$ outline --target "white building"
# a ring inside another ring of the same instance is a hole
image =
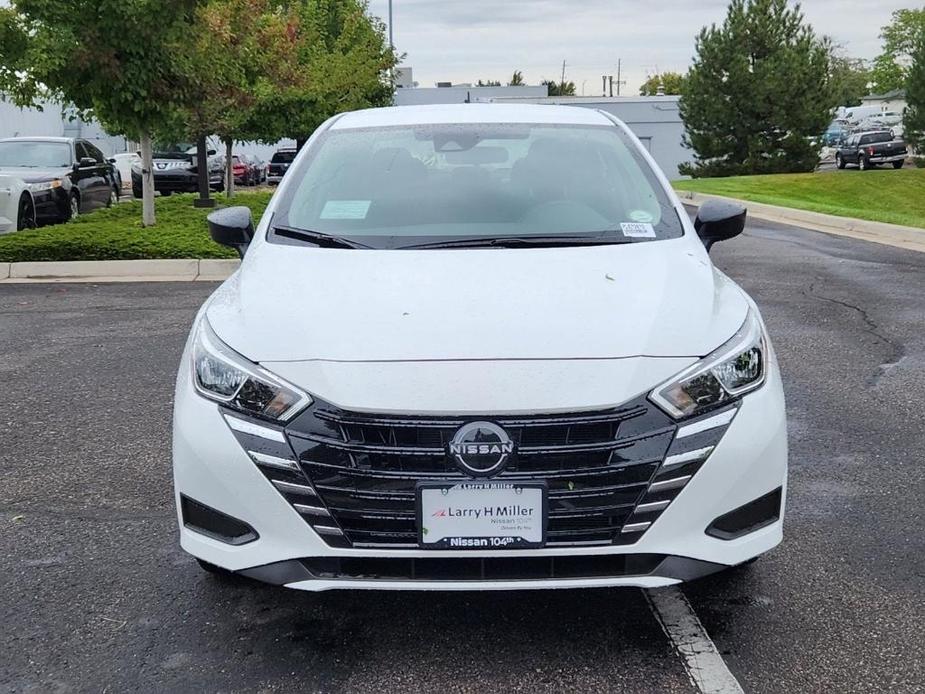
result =
[[[125,137],[108,135],[97,121],[86,122],[77,118],[73,110],[54,102],[45,102],[40,110],[36,108],[23,109],[12,104],[0,93],[0,138],[35,136],[64,137],[77,137],[92,141],[104,154],[109,155],[127,151],[128,143]]]

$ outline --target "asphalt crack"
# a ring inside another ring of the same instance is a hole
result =
[[[820,294],[815,291],[816,282],[812,282],[804,294],[813,298],[832,303],[854,311],[859,315],[864,325],[864,331],[873,336],[889,348],[890,356],[886,361],[881,362],[867,380],[867,386],[876,387],[882,378],[901,362],[905,358],[906,350],[904,345],[883,333],[877,323],[872,320],[866,309],[852,303]]]

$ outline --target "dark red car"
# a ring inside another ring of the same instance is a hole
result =
[[[246,155],[233,155],[232,160],[232,169],[235,183],[239,185],[251,186],[259,184],[259,173],[252,159]]]

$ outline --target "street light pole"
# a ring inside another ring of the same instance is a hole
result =
[[[392,0],[388,0],[388,16],[389,36],[389,40],[390,48],[394,50],[393,31],[393,17]]]

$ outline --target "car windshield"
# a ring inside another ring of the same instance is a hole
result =
[[[56,168],[70,166],[72,163],[69,143],[60,142],[23,141],[0,142],[0,167]]]
[[[272,156],[271,163],[291,163],[295,159],[296,153],[295,151],[278,151]]]
[[[532,241],[554,237],[562,245],[585,242],[618,243],[674,238],[683,234],[680,218],[650,166],[618,127],[526,124],[469,124],[389,127],[327,131],[313,147],[309,157],[287,175],[292,177],[274,216],[274,225],[334,235],[374,248],[406,248],[445,242]]]

